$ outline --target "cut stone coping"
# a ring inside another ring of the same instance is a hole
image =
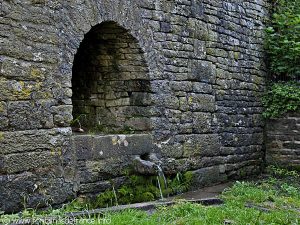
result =
[[[26,219],[21,219],[14,222],[8,223],[11,225],[24,225],[39,224],[43,221],[56,221],[63,218],[70,218],[71,221],[73,219],[86,217],[88,218],[94,215],[102,215],[106,213],[124,211],[122,210],[133,209],[147,211],[154,210],[161,206],[171,206],[176,204],[180,202],[191,203],[196,203],[201,204],[206,206],[213,205],[219,205],[225,203],[221,199],[217,198],[207,198],[205,199],[199,199],[187,200],[181,199],[169,201],[155,201],[142,203],[138,203],[126,205],[121,205],[105,208],[100,208],[98,209],[81,211],[77,212],[65,213],[64,216],[57,216],[37,218],[35,222],[32,218]],[[4,223],[0,223],[1,225]]]

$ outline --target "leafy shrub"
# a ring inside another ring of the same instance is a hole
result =
[[[263,103],[265,107],[265,110],[263,114],[265,118],[275,118],[280,116],[287,112],[292,111],[299,111],[300,109],[300,83],[290,82],[288,83],[277,83],[273,84],[263,98]]]
[[[300,77],[300,0],[277,0],[273,1],[274,5],[274,12],[271,19],[271,26],[266,29],[267,34],[266,43],[266,47],[270,62],[270,67],[273,80],[274,79],[283,78],[288,79],[290,78],[295,79]]]
[[[265,118],[274,118],[279,117],[285,113],[291,111],[299,111],[300,97],[299,83],[300,77],[300,0],[272,0],[274,13],[271,18],[271,24],[266,30],[267,35],[266,38],[266,48],[269,59],[270,71],[270,78],[271,82],[269,88],[263,99],[263,103],[265,107],[265,110],[263,114]],[[272,82],[291,81],[291,80],[298,81],[298,83],[272,83]]]
[[[297,171],[293,170],[289,170],[285,168],[275,167],[277,166],[272,165],[267,167],[267,171],[273,176],[277,178],[277,177],[279,178],[292,177],[293,179],[298,178],[300,177],[299,173]]]

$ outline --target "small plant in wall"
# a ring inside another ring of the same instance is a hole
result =
[[[76,118],[72,120],[70,125],[72,126],[73,131],[82,133],[84,132],[84,128],[83,130],[80,120],[84,118],[85,120],[86,116],[85,114],[80,114],[80,115],[76,117]]]

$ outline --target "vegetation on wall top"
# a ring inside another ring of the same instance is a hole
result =
[[[272,78],[279,79],[284,77],[287,78],[300,78],[300,0],[278,0],[274,2],[274,12],[272,16],[271,26],[266,29],[267,34],[266,45],[267,52],[270,60],[270,67]]]
[[[300,92],[299,88],[300,74],[300,0],[277,0],[273,1],[274,11],[271,18],[271,24],[266,30],[266,49],[269,60],[269,77],[270,83],[268,90],[263,99],[263,101],[265,108],[264,116],[267,118],[274,118],[282,116],[284,113],[292,111],[300,111]]]
[[[273,83],[263,98],[263,103],[266,107],[265,111],[263,112],[263,116],[267,118],[275,118],[288,112],[292,112],[293,111],[295,112],[300,110],[300,83],[293,82],[289,82],[285,83],[283,82],[279,82],[281,83]]]

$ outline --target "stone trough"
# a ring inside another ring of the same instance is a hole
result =
[[[159,154],[159,149],[153,142],[152,135],[146,134],[131,134],[129,135],[75,135],[72,139],[74,148],[76,152],[77,165],[81,165],[78,168],[79,193],[84,194],[99,192],[105,190],[112,184],[104,179],[109,179],[114,178],[115,186],[118,187],[122,182],[125,179],[124,176],[128,175],[129,170],[134,170],[129,173],[135,173],[141,175],[156,175],[154,164],[145,158],[154,154]]]

